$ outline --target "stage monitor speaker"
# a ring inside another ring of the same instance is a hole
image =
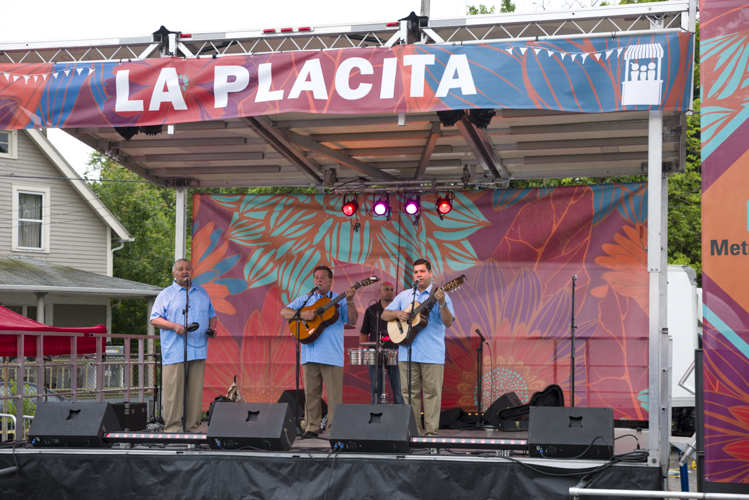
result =
[[[296,416],[295,409],[295,405],[297,405],[297,400],[295,396],[297,390],[293,389],[288,390],[284,390],[278,400],[278,403],[287,403],[290,407],[293,416]],[[299,393],[298,414],[300,418],[305,416],[305,396],[303,388],[300,388]],[[324,417],[328,412],[327,404],[323,399],[322,404],[322,411],[321,415]]]
[[[109,403],[88,401],[84,402],[57,402],[39,402],[28,435],[29,441],[35,446],[103,447],[112,446],[102,441],[105,433],[121,430],[116,414]]]
[[[496,428],[500,427],[499,411],[506,408],[523,405],[521,401],[514,391],[501,395],[484,413],[484,420],[491,425]]]
[[[530,407],[528,444],[531,457],[596,459],[609,460],[613,456],[614,442],[614,429],[613,408],[559,407]]]
[[[296,433],[292,412],[287,403],[260,403],[216,402],[207,435],[211,448],[222,449],[235,449],[239,448],[284,451],[289,451],[295,439]]]
[[[415,418],[410,405],[384,405],[342,404],[336,406],[334,422],[329,438],[332,448],[342,445],[343,451],[355,452],[411,453],[410,438],[418,436]]]

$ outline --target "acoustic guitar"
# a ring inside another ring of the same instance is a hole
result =
[[[302,312],[307,311],[314,311],[315,317],[311,320],[307,321],[299,319],[293,319],[289,321],[289,326],[292,336],[299,339],[302,344],[308,344],[314,342],[322,333],[326,327],[335,323],[340,316],[336,304],[345,298],[345,291],[332,299],[325,297],[321,298],[313,304],[302,309]],[[371,277],[356,283],[353,287],[355,290],[361,287],[370,285],[379,281],[378,277]]]
[[[389,321],[387,327],[390,340],[394,343],[400,345],[409,345],[408,338],[408,332],[409,324],[412,325],[410,343],[416,338],[416,335],[428,325],[428,316],[436,301],[434,294],[438,289],[434,288],[431,295],[424,303],[414,302],[412,311],[412,304],[408,304],[406,311],[411,313],[409,316],[410,321],[401,321],[397,319]],[[461,276],[438,288],[447,292],[457,290],[467,279],[465,275]]]

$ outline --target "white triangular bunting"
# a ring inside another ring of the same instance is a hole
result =
[[[575,57],[576,58],[578,54],[574,53],[576,54],[571,54],[571,57],[572,61],[575,61]]]
[[[79,76],[83,70],[83,68],[76,68],[76,71]]]
[[[590,55],[587,53],[583,53],[585,54],[581,54],[582,62],[583,63],[585,63],[586,58]]]
[[[19,77],[18,75],[12,75],[13,79],[13,82],[17,81]]]
[[[49,75],[46,74],[44,74],[42,75],[43,81],[46,81],[46,77]]]
[[[94,72],[94,68],[89,68],[88,71],[88,75],[90,75]]]
[[[57,72],[53,73],[53,78],[56,79],[59,73],[60,72]]]
[[[622,47],[621,47],[617,49],[617,58],[620,55],[623,49]]]
[[[547,48],[547,53],[549,57],[551,57],[556,53],[552,50],[548,50]]]
[[[27,80],[31,77],[28,75],[23,75],[24,81],[26,83],[29,81]]]
[[[65,76],[69,76],[69,74],[71,70],[64,70]]]
[[[38,75],[33,75],[34,82],[36,82],[38,78]]]
[[[523,56],[527,50],[527,47],[520,47],[519,49],[521,52]]]
[[[535,48],[533,49],[536,55],[540,54],[538,53],[543,49],[539,48],[533,47]]]
[[[608,59],[613,52],[615,50],[613,49],[606,51],[606,59]]]
[[[9,80],[8,74],[7,73],[3,73],[3,77],[4,76],[6,80]]]
[[[511,46],[510,48],[506,49],[509,54],[512,55],[512,49],[513,49]]]
[[[596,60],[600,60],[601,54],[599,53],[593,53],[594,57],[596,57]]]
[[[568,54],[564,52],[561,52],[561,59],[564,60],[565,56],[569,55]]]

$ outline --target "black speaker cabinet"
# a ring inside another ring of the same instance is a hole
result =
[[[111,446],[102,440],[105,433],[121,430],[116,414],[109,403],[85,401],[87,402],[42,402],[37,405],[36,413],[29,431],[29,441],[35,446],[105,447]]]
[[[343,451],[356,452],[411,453],[410,438],[418,436],[415,418],[410,405],[370,405],[342,404],[336,406],[333,426],[329,438],[332,448],[339,444],[343,444]]]
[[[556,407],[530,407],[528,442],[531,457],[597,459],[608,460],[613,456],[614,442],[614,427],[613,412],[612,408]]]
[[[491,425],[497,428],[500,428],[500,420],[498,415],[500,410],[507,408],[522,405],[521,401],[514,391],[501,395],[484,413],[484,420]]]
[[[137,431],[146,429],[147,423],[147,402],[123,402],[121,403],[112,403],[111,406],[117,416],[121,430],[126,431]]]
[[[260,403],[216,402],[207,435],[210,446],[217,449],[238,449],[236,448],[288,451],[293,444],[296,434],[292,412],[287,403]]]
[[[297,405],[296,393],[296,389],[291,389],[289,390],[284,390],[278,400],[278,403],[287,403],[290,407],[293,416],[296,416],[295,409],[295,405]],[[302,419],[305,415],[305,399],[304,388],[299,389],[298,416]],[[322,404],[322,411],[321,416],[324,417],[328,412],[327,404],[323,399]]]

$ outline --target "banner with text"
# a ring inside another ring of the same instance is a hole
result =
[[[626,110],[687,110],[689,103],[693,56],[693,40],[688,32],[644,36],[496,43],[461,46],[447,45],[404,45],[393,48],[368,48],[274,53],[193,59],[165,58],[119,62],[0,64],[0,129],[143,126],[225,119],[292,112],[330,114],[405,113],[462,109],[544,109],[574,112],[599,113]]]

